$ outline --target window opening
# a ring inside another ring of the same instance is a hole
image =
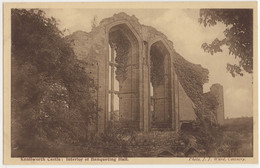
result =
[[[120,120],[119,119],[119,82],[116,78],[116,74],[115,73],[117,68],[117,64],[115,61],[116,53],[115,48],[112,43],[112,48],[110,44],[109,47],[109,87],[108,110],[109,120],[116,121]]]

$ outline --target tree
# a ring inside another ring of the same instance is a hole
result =
[[[85,138],[88,122],[97,114],[97,106],[91,95],[95,87],[93,80],[88,76],[82,62],[78,61],[72,49],[62,36],[62,32],[57,27],[57,21],[53,18],[46,18],[44,12],[38,9],[12,9],[11,14],[11,65],[12,69],[11,74],[11,84],[12,126],[12,156],[42,156],[55,155],[55,150],[48,144],[63,143],[69,143],[67,144],[79,143],[81,139]]]
[[[228,46],[229,54],[233,55],[239,59],[239,64],[232,65],[228,63],[227,65],[227,69],[231,74],[234,78],[237,75],[243,76],[244,71],[248,73],[253,73],[253,9],[200,9],[200,15],[199,22],[205,26],[215,26],[219,22],[225,23],[226,27],[224,34],[225,38],[220,40],[217,37],[211,44],[205,43],[201,44],[204,51],[209,53],[212,55],[218,52],[222,52],[221,46],[225,45]]]

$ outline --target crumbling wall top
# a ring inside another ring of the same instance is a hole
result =
[[[132,25],[132,26],[138,34],[141,38],[142,36],[142,40],[145,41],[152,43],[156,42],[158,40],[159,42],[159,39],[164,41],[171,50],[173,50],[169,52],[173,52],[174,50],[172,41],[168,40],[167,36],[160,32],[154,28],[153,27],[140,24],[138,19],[137,19],[135,15],[130,16],[127,14],[123,12],[117,14],[114,14],[112,17],[106,18],[102,20],[101,21],[99,25],[101,27],[105,27],[109,26],[109,25],[119,21],[123,21],[127,22]]]

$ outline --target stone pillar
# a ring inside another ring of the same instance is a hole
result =
[[[114,120],[114,93],[111,93],[110,96],[111,96],[110,99],[110,109],[107,111],[111,111],[109,112],[112,113],[112,120]],[[111,81],[111,88],[109,88],[109,90],[112,89],[114,90],[114,80],[110,80],[113,79],[114,79],[114,77],[115,73],[114,75],[115,68],[113,64],[111,67],[111,79],[108,80]],[[114,52],[114,47],[111,47],[111,62],[114,63],[114,56],[115,50]],[[111,119],[110,117],[109,119]]]
[[[170,104],[171,102],[170,110],[171,108],[171,124],[172,130],[175,130],[175,123],[176,125],[175,116],[175,81],[174,76],[175,78],[173,64],[170,60],[170,84],[171,100]]]
[[[149,92],[150,89],[149,84],[149,76],[148,74],[149,70],[147,65],[144,65],[143,68],[143,93],[144,97],[143,101],[144,117],[144,130],[145,132],[149,131],[150,116],[149,114],[150,108],[149,104],[150,99]]]
[[[142,102],[143,110],[143,130],[144,132],[148,132],[150,129],[150,103],[151,105],[150,98],[150,79],[149,70],[150,64],[149,60],[148,43],[146,42],[144,42],[143,48],[143,52],[144,56],[139,58],[142,58],[142,81],[140,81],[142,84],[142,92],[143,98]]]
[[[218,106],[216,110],[216,115],[217,121],[219,125],[224,125],[224,101],[223,90],[223,86],[219,84],[213,84],[210,89],[210,92],[214,95],[215,95],[219,105]]]
[[[178,131],[179,127],[179,84],[178,80],[177,75],[178,74],[174,73],[174,101],[175,99],[174,104],[174,111],[175,131]]]
[[[98,100],[97,100],[99,111],[98,110],[97,123],[97,127],[98,133],[103,133],[105,129],[106,125],[106,113],[107,109],[106,108],[107,100],[107,96],[103,96],[106,95],[107,88],[106,79],[108,75],[105,73],[107,73],[106,69],[106,65],[105,61],[99,61],[98,64],[98,70],[99,68],[98,77],[98,91],[97,96]]]

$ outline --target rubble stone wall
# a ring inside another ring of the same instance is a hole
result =
[[[224,114],[224,101],[223,90],[223,86],[219,84],[213,84],[210,89],[210,92],[214,95],[215,95],[216,98],[218,103],[218,106],[216,110],[216,115],[217,121],[219,125],[224,125],[224,119],[225,121]]]
[[[149,26],[141,25],[135,16],[130,16],[124,13],[120,13],[102,20],[99,25],[90,32],[77,31],[66,37],[66,38],[71,44],[78,59],[83,61],[87,72],[95,81],[98,89],[96,94],[94,93],[100,109],[96,120],[92,126],[92,130],[99,132],[105,132],[109,120],[108,115],[108,94],[109,90],[108,86],[109,80],[109,42],[110,38],[109,33],[112,31],[119,31],[127,37],[131,43],[131,49],[127,56],[129,60],[127,64],[126,75],[126,80],[120,83],[120,104],[120,108],[119,113],[121,117],[119,120],[127,120],[137,122],[139,129],[146,132],[151,130],[151,122],[152,118],[150,109],[151,103],[151,94],[149,89],[151,80],[150,63],[150,53],[152,45],[159,41],[161,45],[161,49],[167,50],[167,59],[164,64],[166,69],[164,74],[166,78],[161,88],[159,87],[156,94],[162,96],[168,100],[162,101],[163,107],[158,114],[161,114],[165,116],[158,116],[161,121],[169,120],[171,129],[176,131],[179,127],[179,117],[185,118],[187,121],[196,119],[195,113],[192,107],[192,102],[182,87],[176,87],[176,85],[180,85],[173,66],[173,59],[175,52],[173,44],[164,34]]]

